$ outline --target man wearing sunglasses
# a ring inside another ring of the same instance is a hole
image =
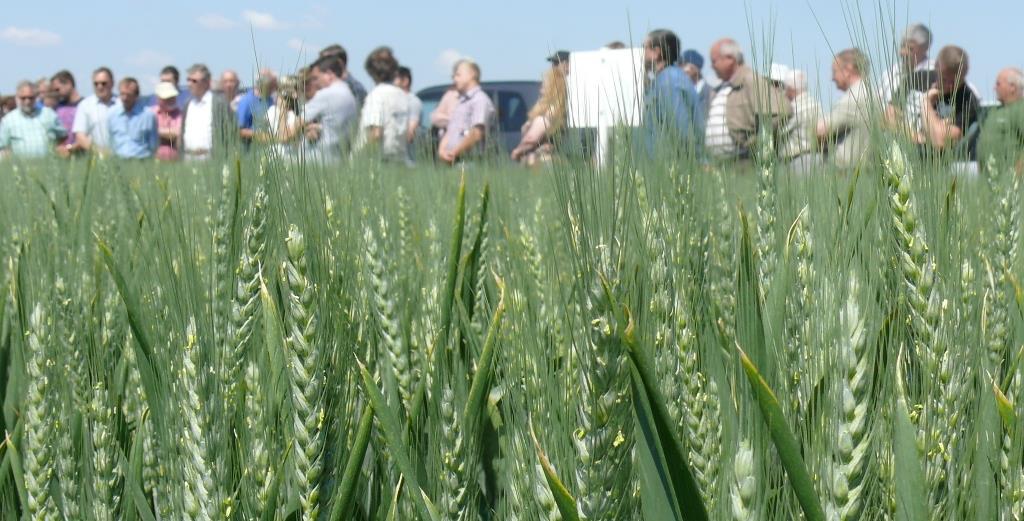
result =
[[[191,97],[183,113],[182,132],[184,153],[187,160],[205,160],[217,155],[227,155],[238,142],[238,127],[229,107],[228,101],[211,90],[211,72],[205,64],[195,64],[188,71],[187,77],[188,87]]]
[[[29,81],[23,81],[17,86],[16,99],[19,109],[8,114],[0,122],[0,155],[4,156],[11,155],[28,158],[43,157],[49,154],[55,145],[66,136],[66,132],[53,110],[47,107],[38,108],[36,105],[37,91],[36,85]]]
[[[99,67],[92,75],[94,94],[83,99],[77,109],[72,129],[75,135],[75,143],[67,146],[67,152],[84,151],[93,151],[102,155],[106,154],[109,149],[109,140],[108,123],[110,114],[118,101],[113,93],[114,85],[114,79],[112,71],[106,67]]]

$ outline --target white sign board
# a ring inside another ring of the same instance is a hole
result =
[[[642,122],[643,77],[643,48],[613,50],[609,49],[570,53],[570,73],[568,77],[568,121],[571,128],[608,128],[616,125],[639,126]]]

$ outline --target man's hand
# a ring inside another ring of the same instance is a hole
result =
[[[926,101],[928,106],[932,107],[936,107],[940,98],[941,94],[937,87],[934,86],[928,90],[926,94]]]
[[[322,127],[319,123],[311,123],[306,126],[305,132],[306,138],[310,141],[316,141],[320,138],[320,134]]]
[[[445,148],[442,148],[439,152],[439,158],[444,162],[450,165],[454,163],[458,156],[453,152],[449,151]]]

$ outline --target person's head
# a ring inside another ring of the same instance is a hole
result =
[[[995,89],[998,101],[1004,105],[1011,104],[1021,100],[1024,96],[1024,70],[1018,68],[1012,67],[1001,70],[997,77]]]
[[[341,61],[343,68],[347,68],[348,58],[346,49],[339,44],[333,44],[326,47],[320,51],[318,58],[334,57]]]
[[[219,84],[220,90],[229,101],[237,95],[240,85],[240,81],[237,73],[234,70],[228,69],[223,71],[220,77]]]
[[[368,56],[364,66],[367,73],[375,83],[379,84],[386,83],[393,83],[399,66],[391,48],[386,46],[375,48]]]
[[[724,81],[728,81],[732,79],[739,67],[743,65],[744,59],[742,49],[736,41],[730,38],[724,38],[714,43],[710,50],[711,65],[719,79]]]
[[[340,81],[344,74],[344,64],[338,57],[328,55],[319,59],[311,67],[313,77],[318,89],[325,88],[337,81]]]
[[[301,92],[306,100],[311,99],[319,88],[318,82],[317,78],[313,72],[312,67],[302,67],[297,73],[298,92]]]
[[[900,60],[904,68],[908,70],[915,68],[918,64],[927,59],[930,46],[932,42],[932,34],[929,28],[925,24],[916,23],[907,27],[901,40],[899,51]]]
[[[411,89],[412,83],[412,74],[410,68],[403,66],[399,66],[396,72],[394,84],[408,93]]]
[[[570,60],[571,52],[564,50],[559,50],[547,57],[547,61],[551,64],[552,68],[559,70],[564,75],[568,75],[570,72]]]
[[[644,42],[645,66],[649,69],[657,71],[661,71],[665,66],[673,65],[679,60],[680,50],[680,43],[679,39],[672,31],[664,29],[660,29],[650,32]]]
[[[704,58],[699,52],[693,49],[689,49],[684,51],[681,56],[679,62],[682,66],[684,71],[691,79],[695,83],[702,79],[702,70],[704,63]]]
[[[75,94],[76,86],[74,77],[70,71],[66,70],[62,70],[51,76],[51,88],[56,92],[59,97],[61,102],[66,102]]]
[[[139,85],[137,80],[131,77],[124,77],[119,83],[119,95],[122,105],[126,111],[132,109],[139,97],[140,93]]]
[[[112,71],[106,67],[100,67],[93,72],[92,77],[94,92],[97,97],[104,101],[108,101],[113,96],[114,82],[114,77]]]
[[[783,78],[782,82],[787,98],[791,101],[807,90],[807,79],[806,74],[803,70],[789,69]]]
[[[45,94],[49,92],[50,88],[50,82],[49,78],[43,77],[38,79],[36,85],[36,91],[40,101],[45,97]]]
[[[158,101],[158,105],[162,111],[171,111],[177,108],[177,97],[179,94],[176,85],[168,81],[162,81],[155,87],[154,92]]]
[[[160,70],[160,82],[168,82],[178,87],[180,80],[180,73],[176,66],[169,65]]]
[[[953,45],[949,45],[942,48],[936,58],[936,71],[938,78],[939,90],[944,94],[952,93],[966,83],[966,78],[969,68],[969,61],[967,53],[961,48]]]
[[[479,84],[481,71],[479,67],[474,61],[467,59],[462,59],[455,63],[453,70],[453,82],[456,89],[461,93],[465,93]]]
[[[51,85],[50,89],[43,95],[43,105],[48,108],[55,109],[59,106],[61,99],[59,92]]]
[[[299,95],[299,77],[286,75],[280,78],[278,90],[278,99],[287,109],[298,113],[299,107],[298,103]]]
[[[187,78],[188,86],[191,96],[197,99],[202,98],[210,90],[211,84],[211,74],[209,69],[205,64],[197,63],[190,67],[187,72]]]
[[[265,97],[273,95],[276,91],[278,86],[278,80],[276,74],[268,68],[264,68],[260,72],[256,82],[256,90],[260,95]],[[226,96],[230,93],[224,84],[224,78],[222,77],[222,82],[221,87]],[[231,92],[237,93],[238,85],[236,81]]]
[[[617,40],[609,43],[605,45],[606,48],[612,50],[618,50],[625,49],[626,45],[622,42]]]
[[[540,116],[547,116],[550,122],[549,133],[558,129],[564,124],[566,109],[567,98],[566,77],[556,69],[550,67],[544,74],[538,101],[531,110],[528,116],[530,119]]]
[[[838,89],[842,91],[847,91],[861,79],[867,69],[867,59],[863,52],[856,48],[852,48],[841,51],[837,54],[832,66],[833,81]]]
[[[36,109],[36,101],[38,93],[38,89],[37,84],[27,80],[24,80],[18,84],[16,91],[16,97],[17,105],[24,114],[33,114]]]

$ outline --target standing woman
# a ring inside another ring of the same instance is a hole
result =
[[[523,138],[511,154],[511,158],[527,167],[551,162],[554,146],[554,138],[564,128],[566,121],[566,82],[564,74],[558,68],[550,68],[545,73],[542,84],[539,99],[529,113],[527,122],[523,126]]]
[[[283,76],[280,81],[280,86],[275,104],[268,109],[266,114],[270,138],[275,144],[273,148],[282,158],[291,158],[296,156],[299,138],[302,130],[298,125],[299,99],[298,87],[299,81],[295,76]]]

